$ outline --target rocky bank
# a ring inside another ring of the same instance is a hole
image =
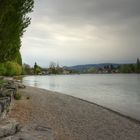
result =
[[[43,134],[41,133],[47,131],[45,130],[46,128],[41,126],[37,126],[35,130],[30,131],[26,128],[21,125],[20,121],[17,121],[17,120],[10,117],[9,118],[9,113],[11,110],[14,102],[14,98],[17,93],[18,91],[19,93],[19,89],[24,88],[26,87],[19,82],[20,81],[15,80],[12,78],[8,78],[0,77],[0,79],[4,81],[4,83],[0,85],[0,140],[44,140],[40,138]],[[45,140],[53,140],[53,138],[49,136],[49,139],[46,135]]]

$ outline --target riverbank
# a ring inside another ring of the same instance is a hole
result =
[[[140,123],[138,123],[113,112],[96,105],[66,95],[60,94],[42,89],[30,87],[26,87],[28,88],[20,90],[23,96],[22,100],[13,102],[15,103],[11,111],[10,116],[15,118],[21,123],[29,130],[33,129],[37,126],[42,126],[46,128],[53,133],[55,139],[58,140],[139,140],[140,136]]]

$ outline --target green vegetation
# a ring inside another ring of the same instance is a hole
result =
[[[0,63],[0,75],[12,76],[16,75],[20,75],[22,72],[22,67],[17,63],[13,61],[8,61],[4,63]]]
[[[0,75],[5,75],[6,73],[6,68],[4,63],[0,63]]]
[[[119,64],[117,67],[112,65],[113,64],[107,65],[106,65],[103,67],[91,67],[83,72],[86,73],[140,73],[140,61],[138,58],[136,64]]]
[[[57,64],[53,62],[51,62],[49,67],[47,71],[48,71],[48,74],[62,74],[63,72],[63,68],[60,67],[59,64]]]
[[[2,80],[0,80],[0,87],[6,84],[6,81]]]
[[[34,74],[37,75],[41,72],[41,67],[38,65],[37,64],[35,61],[34,68]]]
[[[12,60],[16,58],[19,51],[21,44],[21,39],[20,39],[23,35],[23,34],[30,23],[30,18],[26,16],[27,14],[28,13],[32,11],[33,5],[33,0],[0,0],[0,61],[2,62]]]
[[[121,73],[140,73],[140,62],[138,57],[137,60],[136,64],[125,64],[120,66],[119,71]]]
[[[136,70],[137,73],[140,73],[140,60],[138,59],[137,58]]]
[[[10,61],[9,61],[5,63],[6,70],[6,74],[5,75],[9,76],[20,75],[22,72],[22,67],[17,63]]]
[[[26,16],[28,13],[32,11],[34,2],[33,0],[0,0],[0,75],[8,75],[6,76],[20,75],[22,72],[22,60],[20,52],[21,42],[21,38],[23,35],[23,34],[30,23],[30,18]]]
[[[33,72],[33,68],[31,68],[31,66],[27,64],[23,64],[23,68],[22,73],[24,75],[33,75],[34,73]]]
[[[92,67],[88,69],[87,72],[90,73],[96,73],[96,70],[98,70],[94,67]]]
[[[21,93],[17,92],[16,93],[14,96],[15,101],[16,100],[20,100],[22,96],[21,97]]]
[[[23,65],[24,74],[34,75],[32,74],[39,75],[37,74],[41,75],[58,74],[77,74],[84,73],[82,74],[89,73],[107,73],[105,74],[110,73],[140,73],[140,62],[138,58],[137,61],[135,64],[104,64],[91,66],[82,70],[80,68],[79,70],[68,68],[70,67],[60,67],[59,64],[57,64],[53,62],[51,62],[49,68],[42,68],[35,62],[33,69],[30,65],[26,64]]]
[[[121,66],[120,65],[119,72],[122,73],[132,73],[133,71],[131,69],[130,65],[126,64],[125,64]]]
[[[27,64],[23,64],[23,74],[28,75],[43,75],[58,74],[67,74],[78,73],[77,71],[73,70],[69,70],[66,68],[58,66],[60,65],[53,62],[51,62],[49,68],[41,68],[35,61],[34,67],[31,67],[31,66]]]

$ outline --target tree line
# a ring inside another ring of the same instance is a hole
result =
[[[102,68],[100,68],[92,67],[88,69],[85,71],[83,72],[86,73],[140,73],[140,62],[139,58],[137,58],[137,62],[134,64],[120,64],[116,67],[115,67],[111,64],[112,65],[107,65]]]
[[[119,72],[122,73],[140,73],[140,61],[138,57],[137,60],[136,64],[125,64],[120,66],[119,68]]]
[[[17,74],[15,75],[21,74],[22,70],[22,60],[20,52],[21,42],[21,38],[26,30],[26,29],[30,23],[31,19],[26,15],[30,12],[32,12],[34,1],[32,0],[0,0],[0,74],[9,75],[11,76]]]
[[[34,66],[32,68],[30,65],[26,64],[23,65],[23,74],[31,75],[46,74],[73,74],[78,73],[76,74],[85,73],[140,73],[140,62],[139,58],[138,58],[136,63],[134,64],[121,64],[117,66],[112,65],[114,64],[107,65],[102,68],[100,68],[92,67],[86,70],[87,71],[81,71],[83,72],[76,70],[69,69],[66,67],[60,67],[59,64],[57,64],[53,62],[51,62],[48,68],[43,68],[40,66],[35,62]]]
[[[34,66],[32,68],[30,65],[26,64],[23,65],[23,74],[28,75],[43,75],[58,74],[69,74],[80,73],[77,71],[68,69],[64,67],[59,66],[59,64],[54,63],[56,62],[51,62],[48,68],[43,68],[40,66],[35,62]]]

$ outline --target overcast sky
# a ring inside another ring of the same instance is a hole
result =
[[[81,64],[102,63],[107,62],[124,63],[135,62],[137,57],[140,57],[140,0],[35,0],[35,5],[34,12],[30,15],[32,18],[32,23],[28,28],[22,39],[22,45],[21,50],[23,61],[28,64],[33,65],[35,61],[42,66],[48,66],[51,61],[57,62],[61,65],[68,65],[66,66]]]

